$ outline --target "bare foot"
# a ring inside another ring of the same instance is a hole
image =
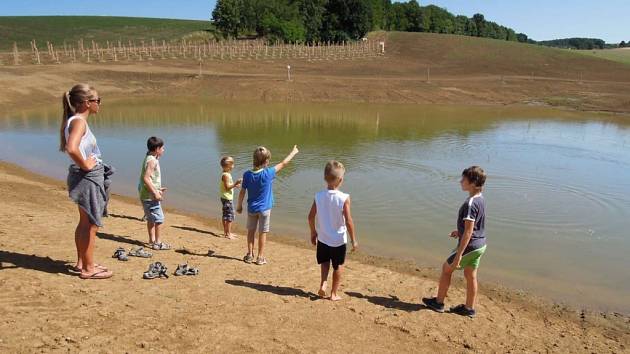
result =
[[[331,294],[330,300],[333,301],[338,301],[342,299],[341,297],[335,294],[333,294],[332,296]]]
[[[318,294],[319,297],[324,298],[326,297],[326,290],[322,288],[323,289],[319,289]]]

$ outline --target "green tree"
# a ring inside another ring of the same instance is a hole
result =
[[[301,0],[299,4],[299,11],[302,16],[305,33],[305,38],[307,42],[313,42],[320,41],[321,39],[322,26],[326,7],[327,0]]]
[[[235,39],[238,35],[241,24],[241,17],[240,12],[242,4],[240,0],[218,0],[215,8],[212,13],[212,18],[218,30],[225,35],[232,35]]]

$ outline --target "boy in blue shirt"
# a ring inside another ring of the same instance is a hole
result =
[[[468,192],[469,196],[459,209],[457,223],[457,230],[450,232],[450,237],[458,239],[457,247],[447,259],[442,268],[437,297],[421,299],[428,308],[438,312],[444,312],[444,303],[450,284],[452,275],[455,270],[463,268],[467,284],[466,303],[451,308],[449,312],[474,318],[476,312],[474,308],[477,292],[477,270],[480,260],[486,249],[485,220],[485,202],[482,192],[486,179],[486,174],[482,168],[477,166],[472,166],[463,171],[460,183],[462,190]]]
[[[264,147],[259,147],[254,151],[253,158],[253,169],[245,172],[242,179],[241,190],[238,197],[237,212],[241,214],[243,209],[242,204],[247,192],[248,215],[247,226],[248,231],[247,242],[247,253],[243,260],[247,263],[254,263],[254,249],[255,235],[257,228],[259,233],[258,253],[255,264],[260,265],[266,264],[267,262],[264,256],[264,248],[266,240],[266,236],[269,231],[270,225],[270,214],[273,207],[274,201],[272,188],[276,173],[281,171],[293,158],[299,152],[296,145],[290,153],[282,162],[273,167],[268,167],[270,161],[271,155],[270,151]]]

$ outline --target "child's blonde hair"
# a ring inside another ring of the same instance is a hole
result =
[[[234,163],[234,161],[233,157],[229,156],[225,156],[221,158],[220,163],[221,167],[225,168],[226,167],[230,164],[228,163]]]
[[[340,162],[335,160],[331,160],[326,164],[324,174],[324,178],[328,183],[332,183],[339,180],[343,178],[345,174],[345,169],[344,165]]]
[[[259,168],[264,166],[271,158],[271,152],[266,148],[262,146],[258,146],[255,150],[253,154],[253,164],[254,168]]]

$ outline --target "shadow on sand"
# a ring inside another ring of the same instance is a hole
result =
[[[216,252],[212,250],[210,250],[206,253],[197,253],[184,248],[180,249],[174,251],[178,253],[185,255],[204,257],[208,257],[227,260],[232,260],[240,262],[244,261],[243,260],[238,258],[216,254]]]
[[[97,237],[101,239],[104,239],[117,242],[130,244],[132,245],[141,246],[143,247],[147,245],[144,242],[126,237],[124,236],[120,236],[112,234],[97,232]]]
[[[68,271],[69,264],[65,261],[51,259],[50,257],[43,257],[35,255],[30,255],[0,250],[0,270],[19,268],[28,269],[39,271],[52,274],[62,274],[71,275]]]
[[[281,296],[293,296],[307,298],[313,301],[321,298],[315,294],[311,292],[307,292],[303,290],[295,288],[262,284],[257,283],[253,283],[242,280],[226,280],[225,282],[231,285],[245,287],[257,290],[258,291],[270,293]]]
[[[124,215],[116,214],[109,214],[110,217],[115,218],[119,218],[131,220],[142,222],[146,221],[142,219],[137,217]]]
[[[357,298],[361,299],[365,299],[370,303],[388,308],[411,312],[422,310],[428,308],[422,304],[410,303],[404,302],[395,296],[390,295],[390,297],[374,296],[369,296],[356,292],[345,292],[348,296]]]
[[[182,226],[173,225],[170,227],[186,231],[194,232],[204,234],[211,235],[219,238],[223,238],[223,236],[217,234],[211,231],[203,230],[196,228],[192,227]]]

